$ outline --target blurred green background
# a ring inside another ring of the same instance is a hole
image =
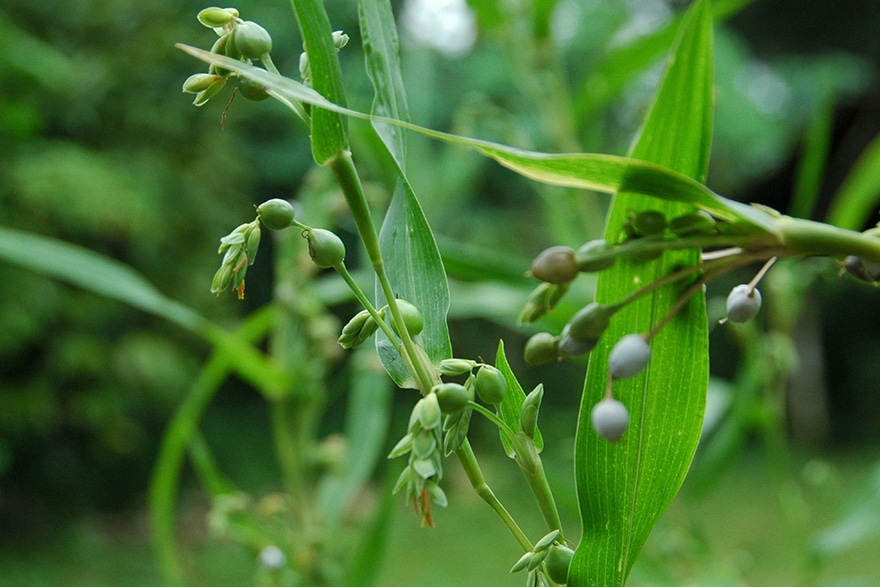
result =
[[[325,178],[313,168],[306,131],[282,106],[222,97],[197,110],[178,88],[200,65],[172,47],[177,41],[207,48],[214,36],[194,19],[204,4],[166,0],[54,2],[4,1],[0,16],[0,225],[69,241],[129,264],[170,296],[229,328],[273,298],[270,241],[249,274],[246,301],[209,294],[219,238],[252,216],[252,206],[272,197],[300,198]],[[632,585],[874,585],[880,577],[880,450],[880,299],[875,289],[839,277],[832,261],[784,266],[768,284],[765,329],[717,329],[712,336],[711,416],[719,415],[682,494],[649,542],[632,578]],[[164,426],[210,350],[195,336],[124,305],[0,262],[0,585],[155,585],[161,577],[151,558],[144,497]],[[651,97],[676,13],[687,3],[661,0],[630,1],[444,2],[394,2],[400,16],[403,65],[413,120],[421,125],[535,149],[625,153]],[[718,193],[821,219],[852,167],[880,131],[880,5],[871,0],[811,1],[718,2],[716,135],[709,183]],[[530,184],[472,153],[411,136],[408,168],[452,278],[451,328],[456,356],[492,358],[500,337],[526,387],[545,382],[545,456],[570,528],[577,528],[570,450],[584,364],[574,362],[527,370],[517,358],[530,331],[515,327],[516,315],[532,284],[520,276],[533,256],[548,244],[579,245],[601,231],[605,199]],[[437,514],[437,530],[421,530],[401,498],[395,501],[379,585],[481,585],[486,572],[500,577],[520,555],[450,460],[447,476],[450,508]],[[265,406],[260,397],[235,379],[228,381],[206,415],[203,430],[224,470],[241,487],[258,495],[278,487]],[[194,581],[204,585],[253,585],[256,562],[241,546],[207,536],[207,502],[192,477],[185,477],[180,530]],[[495,489],[536,534],[541,528],[516,470],[500,455],[493,430],[477,421],[473,441]],[[273,33],[275,62],[283,72],[296,77],[301,41],[288,3],[243,1],[236,8]],[[353,38],[341,54],[350,106],[367,111],[371,102],[353,2],[330,2],[331,22]],[[361,123],[352,123],[353,152],[382,209],[385,170],[371,154],[372,136]],[[539,327],[553,330],[590,297],[591,284],[583,279],[562,308]],[[403,431],[413,397],[400,393],[388,442]],[[758,346],[772,359],[769,367],[747,351]],[[814,144],[821,146],[818,165],[803,155]],[[350,240],[354,227],[343,218],[339,230]],[[341,321],[350,317],[351,305],[334,308]],[[519,585],[523,577],[506,578],[492,584]],[[708,292],[722,298],[731,281]]]

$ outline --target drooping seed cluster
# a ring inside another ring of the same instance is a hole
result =
[[[542,585],[549,585],[548,580],[560,585],[565,585],[568,581],[569,570],[574,552],[565,542],[559,530],[554,530],[540,539],[531,550],[522,555],[511,569],[510,573],[525,571],[528,573],[526,584],[531,586]]]
[[[467,359],[451,358],[439,362],[436,377],[466,377],[465,382],[439,381],[413,408],[407,433],[390,452],[389,459],[409,454],[409,462],[396,483],[394,493],[405,490],[408,499],[422,516],[423,525],[433,525],[431,504],[446,506],[446,498],[439,486],[442,476],[442,457],[461,449],[466,439],[476,398],[498,410],[508,392],[508,384],[505,375],[496,367]],[[539,386],[524,402],[522,408],[522,430],[529,437],[533,437],[543,388]]]
[[[573,315],[558,335],[542,332],[533,335],[525,344],[524,359],[531,366],[589,353],[597,346],[616,313],[631,303],[663,286],[680,282],[691,276],[691,281],[680,298],[649,332],[642,334],[634,333],[622,336],[608,354],[609,384],[604,397],[592,410],[592,423],[599,435],[611,441],[619,441],[628,426],[629,416],[625,405],[612,397],[611,381],[635,376],[645,370],[651,355],[650,342],[657,332],[709,282],[726,272],[756,260],[742,249],[725,249],[706,256],[703,264],[681,268],[633,292],[623,300],[615,303],[591,302]],[[612,245],[603,239],[590,240],[577,250],[564,246],[551,246],[536,257],[527,274],[543,281],[529,296],[519,318],[520,323],[532,323],[553,309],[565,294],[579,273],[604,271],[622,257],[636,262],[658,258],[666,249],[709,248],[716,242],[722,243],[731,231],[728,225],[703,211],[696,211],[668,220],[659,210],[629,211],[622,225],[618,242]],[[724,321],[739,323],[753,319],[761,309],[762,297],[756,285],[775,260],[773,256],[751,282],[734,287],[727,299],[727,316]],[[848,271],[870,275],[873,270],[859,260],[848,259],[845,266]]]
[[[269,73],[280,74],[270,56],[273,44],[270,33],[262,26],[252,21],[242,20],[236,8],[211,7],[200,11],[197,17],[201,24],[213,30],[218,37],[209,52],[253,65],[258,61]],[[194,105],[202,106],[224,89],[230,77],[237,79],[236,92],[249,100],[260,101],[269,98],[271,89],[245,76],[216,65],[210,65],[207,72],[193,74],[184,81],[182,88],[184,93],[195,94]],[[299,67],[302,84],[312,87],[312,75],[308,55],[304,50],[300,55]],[[348,44],[349,36],[341,31],[332,31],[332,41],[337,52]],[[287,102],[304,121],[309,121],[309,106],[299,102],[291,102],[288,98]]]
[[[228,235],[220,239],[221,244],[218,252],[224,256],[220,266],[212,281],[211,292],[217,294],[230,288],[237,292],[239,299],[243,299],[247,268],[254,263],[261,238],[261,226],[276,231],[297,227],[301,229],[303,238],[307,239],[309,255],[316,265],[323,268],[336,267],[343,263],[345,256],[345,246],[341,239],[334,233],[328,230],[306,226],[295,219],[295,212],[291,203],[285,200],[274,198],[256,206],[257,218],[251,222],[239,225]]]

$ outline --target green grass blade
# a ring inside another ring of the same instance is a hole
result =
[[[165,296],[141,274],[125,264],[82,247],[54,239],[0,226],[0,259],[42,275],[66,282],[99,295],[122,302],[135,308],[166,320],[198,335],[226,353],[236,366],[236,370],[243,378],[268,395],[272,395],[286,385],[287,377],[281,370],[250,344],[207,320],[190,308]]]
[[[580,411],[575,453],[575,466],[583,535],[570,568],[571,587],[622,585],[650,531],[679,490],[699,441],[708,379],[707,321],[703,296],[698,295],[652,341],[652,357],[647,370],[632,378],[614,381],[614,394],[630,411],[630,426],[620,443],[607,443],[594,432],[590,419],[591,408],[604,396],[608,374],[607,358],[613,344],[627,333],[649,331],[675,302],[683,288],[665,287],[619,313],[596,349],[592,352]],[[711,138],[713,105],[712,22],[707,1],[700,0],[689,10],[654,103],[631,155],[666,166],[698,181],[705,177]],[[596,298],[603,302],[619,302],[638,282],[646,283],[670,272],[673,266],[698,262],[698,252],[688,251],[665,255],[655,262],[623,262],[599,275]],[[691,209],[682,203],[650,201],[637,194],[621,193],[615,196],[605,238],[615,238],[629,209],[657,209],[671,216]]]
[[[869,221],[869,215],[880,202],[880,136],[877,136],[859,157],[836,194],[827,218],[828,223],[843,228],[854,230],[860,230],[863,225]]]
[[[66,282],[105,297],[117,300],[150,314],[160,317],[186,329],[198,333],[203,332],[205,320],[193,310],[166,297],[142,275],[120,262],[79,246],[54,239],[5,227],[0,227],[0,259],[28,270]]]
[[[332,30],[322,0],[292,0],[291,3],[299,25],[307,52],[312,74],[312,84],[315,90],[333,103],[345,106],[345,100],[341,69],[331,34]],[[347,147],[347,134],[344,120],[337,112],[320,108],[311,110],[311,139],[313,156],[318,165],[323,165]]]
[[[740,225],[737,232],[762,232],[776,239],[778,234],[773,217],[759,209],[719,196],[698,181],[659,163],[641,160],[638,156],[624,157],[602,154],[577,153],[573,154],[552,154],[523,150],[496,143],[431,130],[405,121],[381,118],[381,121],[415,131],[431,138],[474,149],[525,176],[549,184],[593,190],[608,193],[623,191],[639,193],[669,201],[682,202],[704,210],[720,218]],[[345,108],[334,104],[312,89],[292,80],[235,60],[193,47],[178,44],[180,49],[206,62],[234,71],[272,90],[301,101],[356,118],[375,120],[380,118]]]
[[[789,212],[793,217],[808,218],[812,215],[820,190],[830,146],[836,101],[836,94],[832,91],[826,91],[824,96],[818,100],[818,104],[809,124],[805,138],[804,148],[800,158],[796,175],[793,197]]]
[[[418,340],[431,360],[436,363],[453,355],[446,320],[449,304],[449,294],[445,271],[433,233],[404,171],[405,141],[402,128],[385,122],[384,117],[406,121],[408,114],[407,101],[399,66],[398,43],[391,6],[387,0],[368,0],[359,3],[367,69],[375,91],[373,111],[378,117],[373,119],[373,125],[395,164],[398,178],[393,198],[380,232],[380,247],[389,279],[397,295],[415,305],[423,315],[425,327]],[[380,332],[377,337],[379,353],[385,367],[398,385],[406,386],[409,375],[393,344]],[[376,288],[378,304],[385,300],[378,282]]]

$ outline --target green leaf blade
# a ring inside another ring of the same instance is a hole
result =
[[[630,426],[620,443],[611,444],[598,437],[591,426],[590,411],[605,393],[608,374],[607,358],[614,343],[628,333],[649,331],[684,292],[685,286],[666,286],[620,312],[591,356],[579,418],[575,460],[583,533],[570,570],[570,586],[623,585],[635,559],[655,523],[678,492],[699,441],[708,375],[707,323],[704,298],[699,294],[651,340],[652,358],[645,372],[632,378],[614,381],[614,395],[630,410]],[[684,18],[679,40],[646,122],[630,156],[651,162],[701,182],[705,177],[712,129],[712,22],[707,1],[698,1]],[[699,259],[698,251],[668,252],[655,262],[625,261],[599,275],[596,298],[602,302],[619,301],[639,283],[646,284],[670,272],[674,266],[695,264]],[[639,194],[622,192],[615,196],[605,237],[615,241],[628,210],[658,209],[669,217],[690,211],[697,202],[650,200]]]
[[[505,378],[508,388],[507,392],[498,410],[498,416],[515,432],[520,431],[521,409],[527,394],[518,381],[510,366],[505,353],[503,343],[500,339],[496,357],[495,365]],[[512,458],[517,454],[514,444],[504,433],[500,432],[501,441],[507,455]],[[540,452],[543,448],[543,440],[540,430],[536,428],[534,438],[536,449]]]
[[[424,329],[416,340],[434,364],[453,356],[446,320],[450,302],[444,267],[432,233],[420,205],[408,183],[401,178],[398,183],[379,235],[379,241],[388,276],[396,296],[413,304],[419,309],[424,320]],[[409,373],[394,344],[380,330],[377,334],[377,346],[382,362],[392,379],[401,387],[413,387]],[[385,303],[381,286],[376,284],[376,296],[379,304]]]
[[[317,92],[333,103],[344,106],[346,102],[343,88],[341,68],[332,39],[332,30],[322,0],[292,0],[291,4],[301,30],[312,74],[312,85]],[[347,147],[347,134],[345,122],[338,112],[316,107],[311,113],[311,133],[313,157],[318,165],[323,165]]]
[[[372,119],[372,124],[394,162],[398,176],[393,197],[380,231],[379,242],[387,274],[397,296],[415,305],[423,316],[425,326],[417,341],[434,364],[453,355],[446,320],[450,302],[445,270],[431,229],[420,204],[405,174],[405,137],[403,127],[389,124],[384,118],[406,121],[408,114],[407,100],[400,71],[397,35],[390,3],[386,0],[359,1],[360,20],[365,49],[367,71],[374,87],[373,113],[379,117]],[[377,337],[377,346],[383,364],[398,386],[410,386],[409,374],[394,345],[381,331]],[[381,286],[376,283],[377,301],[385,299]]]

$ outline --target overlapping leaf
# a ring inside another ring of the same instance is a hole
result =
[[[394,193],[380,232],[380,245],[388,277],[397,296],[414,304],[423,315],[425,326],[418,341],[434,364],[453,355],[446,320],[449,304],[449,294],[445,271],[434,237],[420,204],[405,174],[405,140],[401,127],[383,122],[383,118],[374,118],[373,125],[394,163],[398,176]],[[373,112],[399,120],[406,120],[408,113],[406,95],[399,69],[398,42],[391,6],[387,0],[369,0],[359,2],[360,18],[367,68],[375,90]],[[398,385],[407,385],[408,374],[394,346],[380,331],[377,336],[380,357],[389,373]],[[383,300],[382,288],[376,283],[377,300]]]
[[[683,174],[656,162],[649,162],[638,158],[586,153],[564,154],[550,154],[523,150],[496,143],[435,131],[404,121],[367,115],[332,103],[317,92],[295,81],[227,57],[185,45],[177,45],[184,51],[202,60],[236,72],[286,97],[353,117],[365,119],[376,119],[421,133],[432,138],[474,149],[525,176],[552,184],[613,193],[623,190],[657,197],[665,200],[687,203],[736,224],[738,233],[756,232],[765,233],[773,239],[777,233],[773,218],[761,210],[721,197],[702,184]]]
[[[614,343],[628,333],[649,331],[682,294],[683,287],[667,286],[619,313],[592,354],[582,401],[576,443],[576,475],[583,533],[571,567],[569,585],[574,587],[623,585],[636,557],[654,525],[679,490],[694,453],[700,433],[708,379],[707,323],[704,299],[699,294],[652,341],[652,357],[647,370],[632,378],[614,381],[614,395],[630,409],[630,426],[620,443],[608,443],[591,429],[590,410],[604,396],[608,375],[607,357]],[[712,22],[707,1],[698,0],[683,21],[679,39],[653,105],[631,155],[670,168],[701,182],[705,177],[711,136],[713,104],[712,87]],[[654,262],[627,261],[599,274],[596,299],[603,302],[618,302],[641,283],[648,283],[670,272],[674,266],[699,262],[698,252],[668,252]],[[634,193],[622,192],[615,196],[605,237],[615,239],[629,210],[656,209],[670,216],[687,212],[698,201],[658,202]]]

